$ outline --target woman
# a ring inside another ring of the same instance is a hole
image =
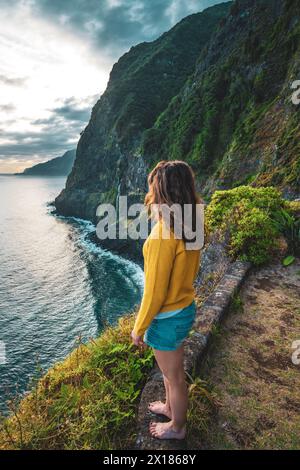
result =
[[[188,393],[183,363],[183,347],[182,343],[189,333],[194,321],[196,308],[195,308],[193,283],[198,272],[200,259],[200,249],[189,249],[187,241],[185,227],[181,221],[181,237],[177,236],[178,232],[178,222],[172,213],[168,221],[163,215],[162,206],[170,208],[174,204],[183,208],[186,203],[192,208],[192,227],[195,233],[196,207],[199,202],[195,190],[194,176],[191,169],[187,163],[180,161],[165,161],[158,163],[148,178],[149,191],[145,199],[145,203],[151,216],[157,221],[143,247],[145,279],[145,285],[143,297],[131,336],[135,346],[143,346],[145,343],[153,348],[155,357],[163,376],[166,394],[166,399],[165,403],[157,401],[149,404],[150,412],[166,416],[171,420],[166,423],[150,422],[150,433],[155,437],[161,439],[184,439],[186,432],[186,421],[188,398]]]

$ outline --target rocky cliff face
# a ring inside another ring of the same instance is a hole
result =
[[[196,61],[203,48],[207,45],[220,20],[226,16],[230,7],[230,1],[210,8],[201,13],[192,15],[184,19],[168,32],[153,42],[140,44],[129,51],[114,65],[106,91],[93,108],[90,121],[78,144],[76,158],[73,170],[67,181],[66,187],[56,200],[57,211],[65,215],[72,215],[94,220],[96,208],[102,201],[115,203],[118,194],[129,194],[132,200],[140,200],[146,189],[146,175],[149,167],[141,153],[141,141],[145,130],[152,127],[160,114],[164,111],[173,97],[179,92],[194,69]]]
[[[277,185],[293,196],[300,193],[299,127],[300,107],[291,103],[291,83],[300,78],[300,9],[298,0],[236,0],[233,4],[229,3],[214,6],[199,14],[189,16],[154,42],[141,44],[133,48],[113,67],[107,89],[93,109],[91,119],[78,144],[75,164],[64,191],[55,199],[58,212],[95,220],[95,209],[100,202],[115,202],[118,194],[128,194],[132,201],[141,199],[146,189],[146,174],[158,160],[180,158],[189,162],[195,170],[200,191],[210,193],[217,188],[229,188],[240,184]]]
[[[232,6],[229,14],[200,55],[193,74],[153,127],[144,134],[143,153],[149,164],[164,158],[184,158],[195,168],[200,191],[211,193],[216,188],[229,188],[240,184],[275,185],[294,195],[300,192],[300,178],[299,142],[300,134],[300,108],[291,102],[292,92],[291,85],[294,80],[300,79],[300,6],[298,0],[237,0]]]

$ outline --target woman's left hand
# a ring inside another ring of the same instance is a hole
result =
[[[144,346],[145,344],[142,338],[142,336],[137,336],[134,332],[133,330],[131,333],[132,342],[137,346]]]

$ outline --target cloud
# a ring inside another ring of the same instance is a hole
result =
[[[20,87],[24,85],[27,79],[26,77],[8,77],[2,74],[0,74],[0,82],[6,85]]]
[[[62,155],[67,150],[71,148],[76,148],[78,139],[74,134],[74,128],[71,126],[67,126],[60,123],[59,127],[53,125],[45,126],[43,130],[35,133],[33,132],[6,132],[5,136],[7,140],[6,142],[0,144],[0,162],[5,163],[13,158],[14,164],[16,159],[18,160],[20,165],[30,159],[37,162],[42,161]]]
[[[18,155],[20,161],[29,159],[28,157],[36,155],[41,159],[54,157],[65,152],[67,148],[72,148],[76,147],[80,133],[87,124],[90,116],[92,106],[96,101],[99,95],[92,95],[78,101],[75,96],[72,96],[60,101],[58,105],[50,110],[50,115],[46,118],[42,118],[31,121],[31,131],[11,131],[8,129],[0,129],[0,135],[5,135],[5,141],[0,144],[0,158],[1,160]]]
[[[82,100],[78,101],[75,97],[71,97],[64,100],[63,104],[53,109],[52,112],[58,116],[60,116],[69,121],[74,121],[87,122],[90,116],[91,112],[91,107],[96,101],[99,96],[97,95],[92,95],[91,97],[87,97],[84,101]]]
[[[107,54],[117,59],[118,55],[122,53],[132,45],[146,39],[153,39],[157,32],[163,30],[169,26],[169,22],[164,13],[171,0],[128,0],[91,0],[87,1],[79,0],[37,0],[33,3],[32,8],[36,14],[46,17],[50,20],[60,22],[68,31],[75,31],[77,35],[84,37],[91,45],[94,49]],[[146,24],[151,26],[144,30]]]
[[[165,0],[32,0],[0,0],[0,5],[14,9],[19,8],[32,11],[33,15],[62,26],[65,30],[73,32],[76,36],[84,38],[99,54],[104,52],[115,59],[134,44],[155,39],[158,35],[167,30],[183,17],[189,14],[200,11],[224,0]]]
[[[60,122],[60,128],[50,124],[37,132],[5,132],[5,136],[6,142],[0,144],[0,159],[6,159],[7,156],[13,156],[18,155],[21,160],[36,154],[41,157],[46,156],[56,156],[57,153],[64,152],[70,143],[75,147],[78,139],[74,135],[74,130],[73,126],[67,126]],[[4,132],[2,128],[0,132]]]
[[[65,0],[32,0],[31,7],[35,13],[49,19],[60,23],[69,30],[75,31],[77,35],[84,36],[91,44],[95,48],[117,59],[119,55],[136,43],[152,40],[172,26],[183,17],[224,0],[222,0],[178,0]]]
[[[8,103],[6,104],[0,104],[0,112],[10,113],[16,110],[16,106],[12,103]]]

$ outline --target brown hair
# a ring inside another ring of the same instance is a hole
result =
[[[148,183],[149,189],[144,202],[148,209],[149,216],[152,216],[152,205],[157,205],[158,207],[163,204],[170,207],[174,204],[180,205],[183,212],[185,203],[192,205],[192,230],[196,231],[196,205],[202,202],[196,192],[195,185],[195,179],[194,174],[190,166],[184,161],[175,160],[173,161],[162,161],[158,163],[148,176]],[[174,216],[171,211],[170,217],[171,229],[174,229]],[[183,226],[182,224],[182,238],[186,242]],[[159,218],[163,217],[159,210]]]

